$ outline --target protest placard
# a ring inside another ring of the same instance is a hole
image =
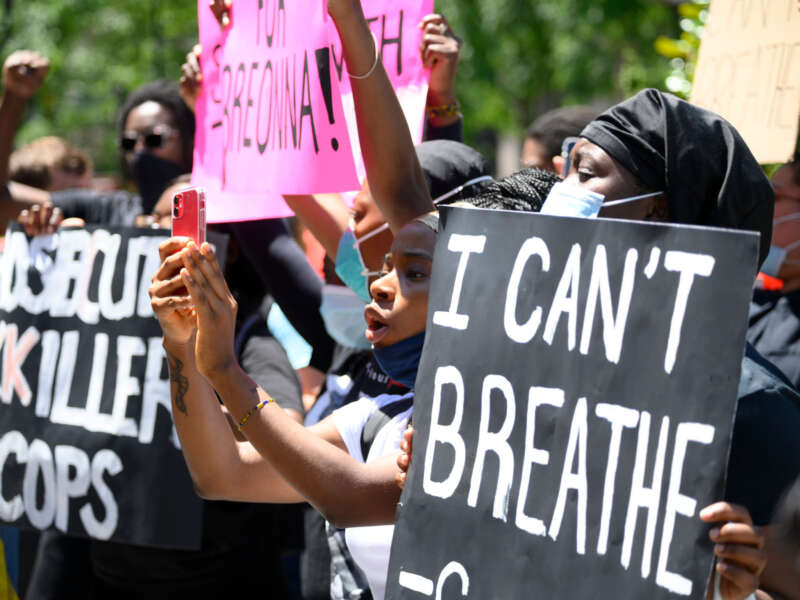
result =
[[[428,74],[423,64],[419,49],[422,35],[418,25],[425,16],[434,12],[433,0],[363,0],[362,7],[374,37],[380,58],[394,88],[406,119],[414,144],[422,141],[428,85]],[[330,26],[331,46],[336,74],[339,81],[343,105],[359,180],[363,180],[366,174],[360,149],[353,96],[343,59],[340,40],[331,20]]]
[[[702,36],[699,57],[694,76],[691,101],[724,117],[736,127],[760,163],[784,162],[791,157],[796,145],[800,115],[800,7],[796,0],[778,0],[767,2],[755,2],[736,0],[712,0],[707,25]]]
[[[347,127],[342,108],[337,77],[333,77],[328,25],[323,2],[316,0],[301,0],[289,3],[282,0],[238,1],[231,9],[231,27],[222,30],[204,0],[198,0],[198,12],[203,80],[202,90],[196,104],[197,129],[192,182],[205,186],[208,193],[208,218],[210,222],[247,220],[290,214],[280,195],[344,191],[358,188]]]
[[[687,226],[553,217],[513,212],[444,208],[436,246],[426,338],[416,385],[413,460],[398,512],[388,578],[388,598],[520,598],[535,597],[580,599],[703,598],[714,556],[707,526],[697,516],[699,509],[722,498],[743,350],[748,305],[758,252],[758,234]]]
[[[148,229],[108,228],[65,229],[54,235],[29,238],[12,223],[0,263],[0,344],[3,353],[0,368],[0,521],[41,530],[56,529],[69,534],[140,545],[195,549],[200,545],[202,530],[202,503],[194,491],[172,422],[168,372],[159,325],[152,312],[148,292],[151,276],[160,264],[157,245],[168,237],[168,232]]]

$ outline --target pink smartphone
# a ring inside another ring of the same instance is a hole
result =
[[[172,235],[192,238],[198,246],[204,244],[206,237],[206,225],[205,194],[202,187],[191,187],[176,193],[173,199],[172,210]]]

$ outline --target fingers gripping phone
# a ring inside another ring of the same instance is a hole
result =
[[[203,244],[206,239],[206,217],[205,194],[202,187],[192,187],[178,192],[174,195],[172,206],[172,236],[190,237],[198,246]]]

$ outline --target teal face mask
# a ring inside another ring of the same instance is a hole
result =
[[[364,316],[365,302],[351,290],[344,286],[325,284],[322,290],[322,300],[320,311],[328,334],[338,343],[344,346],[361,350],[365,350],[371,347],[365,336],[366,322]]]
[[[368,277],[380,277],[380,271],[369,271],[366,267],[360,251],[359,244],[389,228],[388,222],[382,225],[358,239],[354,236],[352,223],[341,237],[338,248],[335,271],[344,284],[359,296],[365,303],[370,302],[371,298],[369,291]]]

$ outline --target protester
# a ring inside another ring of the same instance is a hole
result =
[[[327,487],[324,481],[309,482],[305,484],[302,480],[309,480],[311,468],[292,471],[290,477],[299,477],[300,481],[292,480],[292,484],[327,514],[332,521],[336,522],[343,518],[366,519],[367,524],[376,517],[370,516],[369,511],[356,510],[360,507],[371,504],[369,496],[358,489],[364,487],[357,482],[349,483],[359,476],[359,472],[370,473],[375,467],[384,466],[383,471],[384,475],[377,482],[375,493],[379,497],[387,492],[396,497],[396,489],[392,489],[393,473],[391,461],[373,460],[380,458],[386,445],[396,451],[399,440],[399,435],[402,430],[403,419],[407,419],[407,415],[399,414],[394,417],[394,421],[399,423],[394,429],[395,433],[393,442],[391,436],[384,435],[384,441],[380,444],[374,444],[370,449],[368,457],[361,456],[361,460],[367,459],[371,461],[366,464],[346,462],[337,468],[349,469],[347,475],[341,474],[335,479],[336,488]],[[258,493],[258,498],[276,500],[275,496],[266,496],[263,494],[278,494],[278,500],[281,493],[287,493],[288,489],[281,491],[280,487],[275,485],[270,486],[270,479],[275,479],[275,476],[266,477],[270,472],[266,467],[270,465],[262,460],[261,471],[267,471],[253,476],[240,478],[228,468],[225,473],[215,473],[212,465],[194,464],[190,458],[189,463],[199,488],[206,489],[207,493],[222,493],[227,496],[231,494],[239,494]],[[167,301],[164,297],[159,297],[160,293],[167,293],[170,281],[166,280],[166,275],[172,275],[173,285],[177,283],[174,276],[176,267],[181,267],[174,258],[181,259],[182,254],[167,258],[161,271],[157,277],[152,291],[154,299],[154,309],[161,319],[163,325],[165,317],[175,318],[175,311],[160,303]],[[405,123],[393,92],[390,86],[389,93],[385,98],[389,101],[390,112],[393,108],[394,120],[384,112],[382,118],[393,125],[400,124],[395,127],[399,140],[395,144],[394,148],[390,146],[387,150],[392,151],[398,150],[396,146],[402,146],[402,151],[406,156],[410,153],[413,160],[413,150]],[[338,441],[340,448],[345,446],[341,433],[337,429],[334,419],[330,418],[310,430],[324,438],[328,437],[334,441]],[[338,451],[330,456],[326,453],[336,449],[324,449],[327,444],[321,447],[314,446],[313,437],[301,430],[292,434],[292,439],[304,440],[298,443],[312,443],[311,448],[322,453],[319,460],[341,460],[347,456]],[[175,419],[180,435],[198,435],[202,433],[197,424],[190,428],[181,424],[180,419]],[[391,178],[393,174],[387,170],[369,178],[376,182],[378,189],[386,189],[384,181],[387,177]],[[393,519],[393,505],[391,501],[385,508],[387,512],[377,521],[383,523],[390,523]],[[250,492],[240,489],[226,489],[226,485],[239,487],[244,480],[250,481],[254,491]],[[200,359],[205,353],[200,351],[196,352],[190,347],[189,356],[181,355],[180,360],[188,365],[183,359],[195,358]],[[217,444],[224,443],[223,430],[219,430],[217,435],[210,435],[204,439],[214,439]],[[169,326],[165,325],[165,344],[169,351],[174,351],[168,333]],[[268,443],[280,443],[280,439],[270,435]],[[303,499],[291,487],[292,499]],[[260,419],[260,415],[252,415],[253,422],[252,427],[257,427],[256,419]],[[202,330],[206,328],[201,325],[198,331],[198,344],[200,343]],[[219,415],[219,408],[212,405],[208,408]],[[370,147],[370,139],[362,143],[365,150]],[[288,449],[284,448],[281,454],[292,460],[288,453]],[[219,416],[214,417],[209,416],[209,418],[216,418],[218,426],[223,424]],[[165,248],[161,251],[165,257],[172,248]],[[227,395],[225,391],[217,389],[224,400]],[[224,447],[219,450],[222,455],[230,453]],[[254,445],[264,452],[259,442],[255,440]],[[325,474],[316,473],[326,480],[330,477]],[[367,162],[368,173],[372,173],[369,160]],[[202,304],[196,303],[199,316]],[[396,151],[394,155],[402,159],[403,155]],[[200,261],[202,254],[192,254]],[[383,398],[383,407],[386,408],[387,398]],[[346,512],[344,517],[337,513],[341,510]],[[178,300],[172,299],[173,306],[177,305]],[[359,100],[356,99],[357,113],[359,109]],[[184,444],[184,449],[186,452],[190,444]],[[358,455],[362,453],[360,443],[358,449]],[[386,553],[388,553],[388,545],[384,544]],[[190,378],[190,386],[196,385]],[[347,41],[345,41],[345,52],[347,53]],[[217,382],[216,388],[221,387],[220,382]],[[237,415],[239,411],[235,410],[232,414]],[[374,56],[374,48],[371,48],[372,56]],[[209,491],[207,486],[215,486]],[[385,580],[385,568],[382,576]],[[284,477],[288,475],[282,471]],[[238,468],[247,468],[246,465]],[[358,33],[364,33],[363,29]],[[381,110],[377,106],[375,110]],[[209,252],[205,248],[204,253]],[[424,329],[424,317],[422,326]],[[422,311],[424,316],[425,307]],[[200,275],[196,273],[199,280]],[[333,494],[335,488],[337,493]],[[365,35],[369,35],[368,30]],[[385,72],[382,77],[386,77]],[[160,290],[155,289],[160,286]]]
[[[777,289],[771,289],[767,286],[755,290],[750,309],[748,339],[761,354],[776,365],[789,379],[796,388],[800,383],[800,306],[800,151],[792,161],[782,166],[771,178],[775,193],[775,209],[772,240],[769,254],[761,268],[763,274],[779,280],[782,285]]]
[[[525,167],[534,167],[562,174],[565,164],[569,157],[562,154],[562,145],[567,138],[577,137],[586,125],[598,116],[599,112],[592,108],[585,106],[570,106],[551,110],[541,115],[528,127],[522,149],[521,164]]]
[[[736,131],[720,117],[654,90],[647,90],[608,110],[585,128],[573,150],[571,170],[564,183],[579,197],[584,190],[604,195],[605,201],[631,199],[601,210],[600,215],[612,218],[679,222],[757,230],[762,234],[760,258],[766,257],[772,214],[772,191],[762,172]],[[745,355],[728,474],[727,500],[743,505],[719,503],[700,511],[701,518],[708,522],[730,522],[712,531],[723,598],[745,598],[758,587],[765,560],[762,550],[764,539],[751,524],[769,524],[779,494],[800,469],[796,432],[800,426],[799,396],[776,375],[777,371],[749,346]],[[404,434],[404,453],[397,458],[401,470],[408,468],[411,432]],[[779,575],[764,571],[764,586],[780,589]],[[560,188],[553,189],[546,203],[566,202]],[[397,482],[405,482],[402,473]],[[785,464],[790,455],[792,464]]]
[[[49,136],[34,140],[11,154],[9,164],[9,178],[13,181],[49,191],[57,191],[75,188],[90,188],[93,171],[92,161],[86,152],[55,136]]]

